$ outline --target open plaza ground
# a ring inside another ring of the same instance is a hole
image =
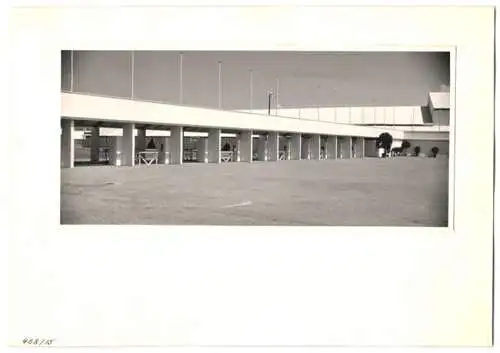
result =
[[[337,160],[306,160],[300,161],[208,164],[161,165],[128,167],[96,166],[61,169],[61,224],[205,225],[299,225],[322,226],[448,226],[448,158],[408,158],[404,157],[384,160],[373,158]]]

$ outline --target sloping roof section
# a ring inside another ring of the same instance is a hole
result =
[[[450,93],[448,92],[430,92],[429,95],[429,99],[431,104],[434,109],[450,109]]]

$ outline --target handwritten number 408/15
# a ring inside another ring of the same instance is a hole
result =
[[[52,344],[54,340],[52,339],[42,339],[34,338],[36,339],[30,338],[24,338],[23,340],[23,344],[32,345],[37,345],[41,346],[42,345],[50,345]]]

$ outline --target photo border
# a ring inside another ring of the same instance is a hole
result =
[[[492,82],[493,64],[489,67],[493,44],[477,41],[477,33],[485,42],[493,24],[491,7],[422,7],[396,10],[367,7],[350,8],[358,21],[374,13],[402,26],[402,32],[432,27],[423,14],[445,14],[441,28],[453,38],[446,46],[456,46],[455,89],[450,97],[450,120],[461,122],[474,104],[482,122],[471,129],[471,140],[487,149],[479,156],[458,145],[460,124],[450,136],[450,146],[474,167],[475,177],[463,168],[450,185],[460,182],[462,189],[454,189],[453,200],[454,210],[453,229],[369,227],[313,227],[264,227],[239,227],[237,234],[225,234],[226,227],[57,226],[60,203],[59,153],[43,161],[34,159],[28,167],[14,161],[10,172],[17,185],[10,190],[11,216],[15,223],[9,236],[10,343],[17,346],[24,335],[57,336],[57,346],[165,344],[172,346],[247,346],[418,345],[491,346],[492,243],[491,224],[493,205],[490,196],[493,189],[492,136],[476,137],[493,127],[493,93],[486,90]],[[85,30],[99,36],[101,46],[128,49],[122,39],[126,28],[144,30],[135,26],[140,23],[149,28],[161,11],[137,9],[134,15],[121,8],[110,21],[108,9],[98,9],[92,17],[86,13],[60,9],[19,9],[11,24],[11,80],[20,84],[11,86],[12,109],[10,145],[21,145],[18,152],[28,155],[41,146],[33,141],[48,122],[60,120],[60,50],[66,48],[88,49],[92,42]],[[286,23],[282,18],[275,18],[271,15],[283,11],[292,19],[295,8],[275,8],[271,14],[261,6],[263,24],[270,27]],[[279,48],[304,47],[304,32],[298,32],[295,43],[284,32],[274,45]],[[240,23],[211,10],[211,14],[230,21],[216,28],[241,28],[252,23],[251,16],[244,16]],[[177,296],[147,277],[149,269],[186,295]],[[45,150],[58,151],[59,129],[47,130]],[[253,40],[236,38],[264,51],[273,44],[259,42],[260,31]],[[325,8],[316,8],[318,27],[328,27]],[[134,331],[126,325],[132,314],[143,329]],[[395,11],[412,11],[406,22],[392,16]],[[29,177],[34,169],[45,182],[43,189]],[[349,51],[362,47],[356,35],[345,33],[352,39]],[[225,307],[217,312],[207,305],[191,306],[196,300]],[[294,300],[301,304],[294,307],[300,320],[286,312]],[[162,302],[160,294],[176,301],[177,309]],[[480,87],[464,66],[472,70],[486,85]],[[247,299],[241,308],[228,293]],[[112,338],[99,329],[114,324]],[[472,208],[466,210],[456,204],[458,196]],[[470,56],[471,48],[480,50],[486,57]],[[302,12],[299,17],[305,24],[315,25]],[[152,319],[137,310],[140,301]],[[227,323],[241,309],[241,320]],[[293,291],[296,282],[301,283],[305,292]],[[26,105],[24,98],[31,93],[32,104]],[[378,22],[381,27],[372,32],[381,33],[388,29]],[[184,33],[185,40],[193,41],[192,33]],[[153,40],[140,43],[153,49]],[[271,281],[280,274],[280,287]],[[154,323],[164,328],[166,332],[155,331]],[[351,22],[343,22],[343,28],[353,29]],[[27,117],[34,129],[25,130]],[[220,47],[223,40],[217,39],[211,45]],[[337,47],[346,46],[345,40],[337,40]],[[367,30],[361,37],[375,39]],[[179,42],[171,41],[171,47],[179,49]],[[304,326],[303,322],[313,322],[313,329]],[[102,287],[108,291],[96,293],[93,289]],[[307,47],[322,46],[314,40]],[[469,35],[463,28],[469,19]],[[149,290],[146,298],[140,288]],[[269,290],[264,297],[258,290]],[[107,37],[100,31],[108,27]],[[135,281],[136,287],[129,285],[128,280]],[[121,29],[117,34],[111,24]],[[283,238],[276,230],[287,233]],[[182,269],[181,275],[171,268]],[[96,311],[102,314],[97,321]]]

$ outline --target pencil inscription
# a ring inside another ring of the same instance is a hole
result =
[[[54,339],[47,339],[45,338],[41,339],[39,338],[25,337],[22,342],[26,345],[39,346],[47,345],[46,346],[52,345]]]

